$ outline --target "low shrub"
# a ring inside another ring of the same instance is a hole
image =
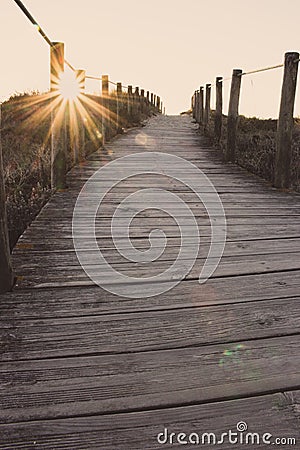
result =
[[[7,199],[6,205],[7,207],[10,247],[13,248],[19,237],[32,221],[52,194],[51,187],[51,157],[50,136],[51,116],[49,95],[34,92],[15,95],[1,105],[2,120],[1,131],[5,183]],[[85,132],[85,147],[82,151],[82,156],[84,157],[100,148],[102,144],[102,124],[101,115],[102,101],[100,97],[94,96],[86,96],[92,101],[84,103],[86,114],[90,119],[90,125]],[[124,118],[122,126],[138,125],[144,119],[155,112],[153,108],[127,116],[127,95],[123,94],[122,101],[119,105],[119,111]],[[108,107],[111,112],[110,128],[106,131],[108,139],[114,136],[121,130],[117,129],[115,120],[117,107],[116,97],[114,92],[108,102]],[[68,143],[72,132],[70,125],[70,120],[66,116]],[[68,170],[72,165],[72,152],[71,147],[68,152]]]
[[[236,163],[242,167],[272,183],[274,182],[275,155],[276,149],[276,138],[277,120],[269,119],[247,118],[241,115],[239,119],[236,152]],[[300,120],[296,118],[293,132],[292,147],[291,187],[300,193]],[[227,116],[223,116],[222,125],[222,134],[219,146],[224,155],[227,143]],[[212,111],[211,119],[205,133],[212,143],[214,143],[214,111]]]

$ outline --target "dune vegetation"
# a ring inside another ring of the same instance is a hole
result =
[[[1,116],[2,120],[1,133],[5,184],[7,199],[7,210],[10,244],[11,250],[23,232],[36,216],[52,194],[51,185],[51,155],[50,128],[51,124],[49,102],[49,95],[36,92],[17,94],[1,104]],[[85,147],[81,152],[81,156],[86,157],[93,152],[102,148],[102,126],[101,115],[93,108],[85,107],[93,128],[85,131]],[[126,120],[126,126],[133,126],[137,125],[150,114],[155,114],[154,108],[149,108],[143,113],[132,112],[131,117],[127,116],[127,94],[123,94],[124,100],[122,110],[123,116]],[[106,137],[111,138],[120,132],[112,119]],[[112,91],[109,108],[114,117],[116,106],[115,95]],[[72,148],[67,148],[68,162],[68,169],[72,168]],[[101,102],[101,97],[87,96],[94,102]],[[68,125],[66,132],[70,136],[72,131]]]
[[[277,120],[271,119],[259,119],[255,117],[249,118],[243,116],[239,116],[236,155],[236,163],[250,172],[260,176],[271,183],[274,181],[275,153],[276,149],[276,138]],[[294,127],[292,145],[292,165],[291,169],[292,183],[292,188],[300,193],[300,119],[296,118]],[[222,127],[222,134],[219,146],[223,154],[226,147],[227,139],[227,116],[223,116]],[[214,111],[212,111],[211,119],[206,132],[212,143],[214,142]]]

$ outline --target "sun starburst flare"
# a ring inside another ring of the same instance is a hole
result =
[[[47,132],[44,138],[44,146],[50,142],[52,128],[67,128],[70,136],[71,145],[75,144],[78,140],[80,134],[83,130],[89,140],[95,145],[100,146],[102,135],[102,119],[109,120],[112,126],[117,126],[117,114],[110,109],[107,102],[110,98],[104,99],[106,101],[95,95],[87,95],[83,93],[82,80],[76,77],[76,73],[67,68],[59,76],[52,80],[52,90],[43,94],[37,93],[34,95],[24,95],[18,100],[17,107],[19,116],[23,123],[24,128],[29,128],[34,131],[42,123],[47,123]],[[127,102],[127,97],[122,95],[119,99],[120,103]]]
[[[58,91],[60,96],[61,96],[65,99],[71,101],[75,101],[78,97],[81,91],[79,81],[74,72],[69,70],[67,70],[61,74],[58,86]]]

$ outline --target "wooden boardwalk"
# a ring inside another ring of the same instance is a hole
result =
[[[151,118],[144,128],[133,130],[109,143],[105,153],[94,154],[87,162],[68,173],[68,191],[55,194],[20,240],[14,252],[14,264],[19,280],[14,292],[1,296],[0,433],[0,449],[78,449],[133,450],[180,447],[157,442],[157,435],[167,428],[170,433],[214,433],[219,437],[230,429],[236,431],[237,422],[246,421],[249,432],[270,433],[275,437],[293,437],[299,440],[296,446],[283,445],[276,448],[299,448],[300,356],[300,210],[299,195],[276,190],[260,179],[233,165],[223,163],[218,152],[208,147],[189,117],[162,117]],[[159,187],[177,193],[191,208],[197,219],[201,236],[201,248],[195,265],[186,278],[172,290],[155,297],[133,299],[116,296],[93,284],[78,263],[72,240],[72,215],[77,196],[86,180],[100,167],[121,156],[141,151],[160,151],[183,157],[200,167],[216,187],[226,211],[228,233],[224,256],[214,275],[203,285],[199,285],[198,277],[209,247],[210,224],[204,208],[187,187],[167,177],[137,177],[120,184],[106,198],[103,216],[96,229],[99,244],[109,262],[125,273],[139,277],[164,271],[176,257],[180,242],[177,224],[163,213],[153,210],[141,215],[132,223],[131,236],[137,248],[149,248],[148,235],[153,228],[163,228],[169,238],[166,252],[152,264],[129,263],[113,250],[109,217],[122,198],[140,187]],[[227,440],[216,448],[234,448]],[[251,448],[269,448],[264,443]]]

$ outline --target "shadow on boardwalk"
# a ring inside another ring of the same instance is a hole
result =
[[[67,192],[55,194],[20,240],[14,252],[14,264],[19,280],[15,292],[1,296],[1,406],[0,449],[47,449],[153,449],[162,447],[156,436],[167,428],[169,433],[197,433],[212,432],[219,436],[230,429],[236,431],[237,422],[246,421],[249,432],[270,433],[275,437],[300,437],[298,416],[300,396],[299,331],[300,327],[299,286],[300,261],[299,196],[275,190],[258,178],[233,165],[224,165],[218,152],[204,145],[189,117],[153,117],[142,130],[137,129],[109,143],[106,156],[95,154],[83,165],[72,170],[69,175]],[[216,187],[226,211],[228,235],[223,258],[212,279],[199,286],[198,277],[209,247],[210,223],[204,208],[188,187],[167,177],[137,177],[118,185],[107,197],[100,222],[96,228],[98,243],[108,261],[120,271],[138,277],[159,273],[171,265],[179,250],[180,236],[176,223],[165,214],[155,209],[136,217],[130,231],[135,247],[145,250],[149,247],[148,233],[154,228],[163,228],[168,238],[167,250],[152,264],[129,263],[115,251],[110,234],[110,216],[121,200],[139,187],[159,187],[178,194],[189,205],[197,220],[201,236],[201,247],[196,263],[186,278],[173,290],[155,297],[131,299],[116,296],[93,284],[78,263],[72,240],[72,215],[77,196],[86,180],[100,167],[121,156],[142,151],[160,151],[181,156],[200,167]],[[221,448],[233,448],[227,439]],[[177,435],[167,439],[176,443]],[[210,448],[207,442],[201,448]],[[165,433],[159,439],[165,441]]]

